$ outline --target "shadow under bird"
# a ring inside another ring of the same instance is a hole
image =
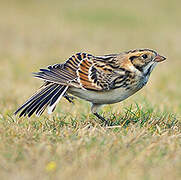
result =
[[[75,96],[88,101],[92,104],[91,110],[93,114],[106,123],[108,122],[98,113],[98,109],[101,105],[117,103],[122,101],[135,93],[146,85],[152,71],[158,62],[164,61],[166,58],[158,54],[156,51],[148,49],[135,49],[123,53],[98,56],[85,53],[78,53],[70,57],[65,63],[48,66],[47,69],[40,69],[40,72],[34,73],[34,77],[44,80],[44,83],[37,92],[26,101],[15,113],[16,114],[20,112],[19,117],[27,115],[29,117],[35,113],[38,117],[44,112],[47,107],[48,113],[52,113],[62,97],[66,98],[69,102],[73,102],[74,96]]]

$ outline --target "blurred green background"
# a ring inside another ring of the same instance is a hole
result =
[[[181,99],[181,0],[129,0],[125,1],[121,0],[23,0],[0,0],[0,120],[0,155],[1,159],[0,168],[0,179],[52,179],[67,178],[80,179],[77,173],[86,179],[108,179],[112,178],[137,179],[155,179],[155,175],[160,179],[181,179],[180,162],[181,153],[180,149],[180,129],[172,124],[169,129],[161,129],[153,124],[154,133],[143,137],[139,133],[143,131],[148,133],[148,129],[140,129],[136,126],[130,126],[125,130],[116,131],[104,129],[97,124],[93,129],[85,129],[86,124],[96,119],[90,115],[90,108],[87,102],[78,99],[74,106],[62,100],[59,104],[54,114],[55,122],[46,113],[42,118],[18,119],[13,116],[13,112],[43,83],[33,78],[31,73],[49,65],[63,62],[75,52],[87,52],[97,56],[112,53],[117,53],[137,48],[150,48],[167,57],[167,61],[158,65],[151,75],[148,85],[135,95],[121,103],[104,107],[105,115],[109,118],[111,113],[123,114],[126,108],[135,103],[147,110],[151,109],[157,114],[167,113],[174,114],[180,122]],[[69,124],[60,128],[55,128],[62,116],[66,123],[72,122],[73,117],[78,124],[77,126]],[[135,142],[131,147],[127,149],[126,142]],[[164,122],[173,121],[165,118],[161,116]],[[140,156],[136,155],[143,152]]]

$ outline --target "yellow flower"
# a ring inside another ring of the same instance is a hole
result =
[[[56,170],[56,162],[52,161],[50,161],[46,166],[46,171],[51,172]]]

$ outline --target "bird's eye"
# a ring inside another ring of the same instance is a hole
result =
[[[144,59],[146,59],[148,57],[147,54],[143,54],[141,57]]]

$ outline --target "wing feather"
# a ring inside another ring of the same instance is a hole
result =
[[[39,69],[41,70],[33,75],[36,77],[42,79],[46,81],[60,84],[65,85],[75,85],[76,83],[76,87],[78,86],[77,77],[77,71],[82,61],[86,58],[90,59],[92,56],[92,55],[85,53],[77,53],[69,58],[64,64],[57,64],[50,66],[49,65],[47,69]],[[89,64],[84,65],[86,66],[86,67],[88,71],[89,65]],[[72,84],[69,82],[73,82]]]
[[[93,56],[89,54],[85,53],[77,53],[69,58],[64,64],[56,64],[52,66],[49,66],[48,69],[40,69],[39,73],[34,73],[35,77],[42,79],[46,81],[55,83],[63,85],[73,86],[86,89],[99,91],[102,90],[108,90],[116,87],[115,84],[115,80],[116,78],[120,79],[119,76],[124,76],[125,72],[124,73],[124,69],[119,68],[119,67],[116,60],[117,54],[108,55],[102,56]],[[121,86],[120,84],[119,82],[119,86]]]
[[[87,58],[83,59],[80,63],[78,71],[77,69],[77,74],[79,82],[83,88],[87,89],[100,91],[104,90],[108,90],[112,89],[116,87],[115,85],[117,81],[115,81],[115,79],[119,79],[119,83],[120,83],[120,79],[124,79],[125,71],[119,67],[116,63],[115,59],[117,55],[106,55],[104,56],[93,57],[90,59]]]

